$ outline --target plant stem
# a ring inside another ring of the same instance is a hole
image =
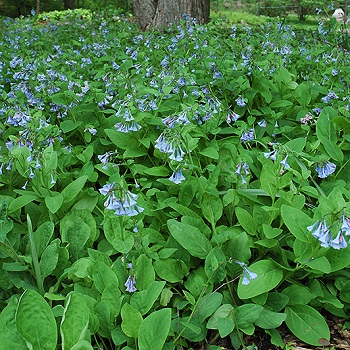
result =
[[[29,214],[27,214],[28,232],[31,249],[32,260],[32,264],[34,269],[35,276],[39,293],[43,296],[44,296],[45,292],[43,285],[43,281],[42,277],[39,263],[35,244],[33,234],[32,223]]]

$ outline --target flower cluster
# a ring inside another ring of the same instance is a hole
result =
[[[143,212],[144,208],[137,205],[137,200],[138,196],[125,189],[119,189],[118,198],[115,194],[115,182],[108,184],[104,185],[98,192],[108,197],[104,203],[105,207],[110,210],[114,210],[117,216],[127,216],[131,217]]]
[[[171,129],[167,129],[163,132],[162,132],[155,142],[155,148],[157,148],[160,152],[168,154],[170,160],[178,161],[182,161],[183,158],[185,154],[182,144],[183,143],[180,138],[180,136],[175,133],[170,132]]]
[[[337,233],[336,237],[334,239],[331,230],[331,226],[328,226],[325,219],[318,221],[312,225],[308,226],[307,229],[311,234],[321,242],[321,246],[326,248],[330,247],[338,250],[342,248],[347,248],[347,243],[345,240],[344,236],[350,236],[350,219],[343,215],[342,216],[342,220],[340,228]]]
[[[314,117],[311,113],[307,113],[304,117],[300,119],[300,123],[303,124],[307,125],[316,123],[317,119],[317,118]]]
[[[237,165],[236,168],[235,174],[240,176],[242,184],[246,184],[247,182],[244,177],[244,176],[248,176],[250,174],[249,171],[249,167],[247,163],[246,162],[242,162]]]
[[[254,140],[255,136],[255,132],[253,128],[249,129],[248,129],[243,132],[241,137],[240,140],[245,143],[250,141]]]
[[[316,172],[318,173],[318,177],[321,178],[326,178],[336,170],[336,165],[333,163],[329,161],[319,164],[316,166]]]

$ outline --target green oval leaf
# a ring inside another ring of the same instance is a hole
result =
[[[22,295],[20,299],[16,314],[16,325],[18,331],[32,349],[39,350],[55,350],[57,343],[57,328],[54,316],[50,307],[40,294],[33,290],[27,290]]]
[[[180,245],[182,246],[192,255],[199,258],[204,259],[206,258],[212,248],[210,242],[200,230],[196,227],[180,222],[179,222],[174,219],[169,219],[167,225],[171,234]]]
[[[317,311],[309,305],[294,305],[292,306],[287,306],[285,310],[287,316],[285,321],[288,327],[294,335],[303,341],[311,345],[320,346],[319,340],[324,338],[325,339],[330,340],[330,332],[327,324],[323,316]]]
[[[88,331],[89,319],[89,315],[90,311],[85,302],[76,292],[71,292],[68,297],[65,308],[60,327],[60,331],[62,340],[62,350],[69,350],[76,344],[85,337]]]
[[[266,260],[261,260],[249,266],[249,270],[250,270],[258,275],[256,279],[250,281],[250,283],[244,286],[241,281],[239,282],[237,291],[240,299],[248,299],[264,293],[272,289],[277,286],[282,279],[283,273],[279,267],[272,261]]]
[[[169,332],[171,321],[171,308],[166,308],[154,312],[144,319],[141,325],[139,332],[139,350],[162,350],[168,334]]]

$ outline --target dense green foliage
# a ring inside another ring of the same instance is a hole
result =
[[[69,18],[54,15],[3,21],[0,37],[1,98],[0,121],[0,296],[1,300],[0,343],[4,349],[64,350],[91,349],[95,346],[104,349],[144,350],[198,348],[198,342],[215,350],[215,339],[227,337],[236,350],[244,345],[244,337],[260,329],[277,346],[285,346],[277,328],[283,325],[305,342],[312,345],[326,344],[331,339],[324,313],[347,317],[350,307],[349,201],[350,149],[350,67],[348,34],[332,20],[320,24],[317,31],[294,32],[289,26],[274,22],[255,27],[231,26],[221,20],[203,27],[194,25],[191,18],[164,33],[139,33],[133,21],[117,14],[78,17],[69,12]]]

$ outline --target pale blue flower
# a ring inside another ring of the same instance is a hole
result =
[[[185,178],[182,173],[181,169],[177,169],[179,170],[173,172],[173,173],[169,178],[169,180],[176,184],[180,184],[181,182],[185,180]]]
[[[235,100],[237,104],[239,107],[243,107],[247,105],[246,104],[245,101],[243,97],[240,97]]]
[[[290,167],[290,166],[287,161],[288,155],[279,163],[283,166],[284,169],[289,169]]]
[[[322,164],[322,167],[319,163],[316,168],[316,172],[318,173],[318,177],[322,178],[326,178],[336,170],[336,166],[334,163],[327,161]]]
[[[260,127],[265,128],[267,124],[266,120],[264,119],[260,121],[259,120],[258,124]]]
[[[276,150],[278,149],[274,150],[270,152],[264,152],[264,157],[268,159],[275,160],[276,160],[276,155],[277,157],[278,150]]]
[[[234,112],[230,112],[230,113],[226,115],[226,121],[229,125],[230,124],[233,122],[237,121],[240,117],[240,115]]]
[[[99,192],[104,195],[106,195],[111,194],[111,193],[113,190],[113,188],[115,184],[115,182],[112,182],[112,183],[104,185],[100,190],[99,188]]]
[[[250,281],[255,279],[259,276],[257,274],[247,269],[249,268],[245,267],[243,269],[243,274],[242,283],[243,285],[247,285],[251,282]]]
[[[247,285],[251,282],[250,281],[255,279],[259,276],[257,274],[253,272],[248,269],[245,263],[237,260],[232,260],[236,263],[241,266],[243,270],[243,274],[242,283],[243,285]]]
[[[129,292],[136,292],[137,290],[136,285],[135,287],[136,281],[136,276],[134,275],[130,276],[129,276],[125,284],[123,285],[126,287],[126,291]]]
[[[242,142],[246,142],[254,140],[255,136],[255,134],[254,129],[247,129],[249,130],[245,130],[242,135],[240,139]]]
[[[350,219],[346,217],[344,216],[346,215],[342,215],[342,225],[340,230],[347,236],[349,236],[350,234]]]
[[[339,231],[336,237],[337,238],[335,238],[329,242],[329,246],[333,248],[338,250],[347,247],[347,242],[346,242],[344,237],[341,231]]]

